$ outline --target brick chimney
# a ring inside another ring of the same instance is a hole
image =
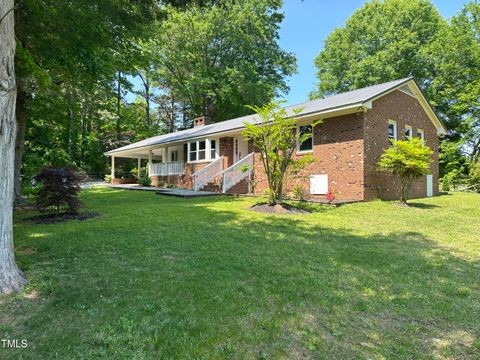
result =
[[[205,125],[209,125],[211,122],[210,118],[206,116],[202,116],[200,117],[194,118],[193,125],[194,123],[194,127],[202,126]]]

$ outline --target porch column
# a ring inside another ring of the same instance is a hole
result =
[[[112,182],[115,177],[115,156],[112,155],[111,158],[111,176]]]
[[[165,149],[164,147],[164,152],[163,161],[164,163],[168,163],[169,162],[168,159],[168,147],[166,147]]]
[[[138,168],[137,178],[140,179],[141,177],[141,160],[140,156],[137,160],[137,170]]]
[[[150,176],[150,168],[152,164],[152,150],[149,150],[149,154],[148,169],[148,176]]]

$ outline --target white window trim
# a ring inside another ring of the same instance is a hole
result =
[[[310,150],[300,150],[300,143],[297,143],[297,147],[296,152],[298,154],[304,154],[313,153],[314,147],[314,128],[313,124],[309,123],[305,123],[307,124],[298,124],[296,130],[298,135],[300,131],[300,127],[310,125],[312,128],[312,149]]]
[[[408,129],[410,133],[410,135],[409,137],[413,137],[413,130],[412,126],[408,125],[405,126],[405,134],[406,132]],[[408,135],[404,134],[406,137],[408,137],[406,136]]]
[[[179,158],[179,153],[178,149],[171,149],[173,150],[169,150],[169,159],[171,162],[180,161],[178,160]],[[176,158],[177,158],[176,160],[172,160],[172,158],[175,153],[176,153]]]
[[[208,152],[209,158],[211,161],[215,160],[219,158],[219,138],[209,138],[207,139],[208,145]],[[215,141],[215,146],[216,144],[215,151],[215,156],[213,159],[211,156],[211,142],[212,140]]]
[[[417,136],[418,138],[418,134],[421,134],[421,140],[425,140],[425,133],[423,129],[417,129]]]
[[[395,141],[398,140],[397,122],[393,120],[388,120],[388,125],[392,125],[394,126],[394,138],[393,138]],[[390,137],[388,135],[388,126],[387,127],[387,137],[390,141]]]
[[[215,160],[219,158],[219,139],[217,138],[200,138],[200,139],[189,141],[187,143],[187,163],[201,163],[210,162]],[[205,141],[205,159],[199,160],[199,144],[201,141]],[[192,161],[190,159],[190,144],[192,143],[196,143],[196,160]],[[210,141],[215,139],[216,145],[215,154],[215,158],[211,158],[211,145]]]

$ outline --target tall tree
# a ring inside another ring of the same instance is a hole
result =
[[[18,291],[26,281],[21,275],[15,261],[14,255],[13,240],[12,210],[13,202],[14,160],[16,125],[15,115],[16,95],[16,88],[14,64],[15,50],[14,11],[14,0],[1,0],[0,5],[0,57],[0,175],[0,293],[7,293]]]
[[[311,94],[312,98],[359,88],[377,83],[384,82],[413,75],[422,86],[431,80],[432,65],[424,51],[433,40],[440,27],[444,25],[444,21],[437,10],[429,0],[373,0],[356,11],[347,21],[344,27],[337,28],[327,37],[324,48],[315,60],[317,71],[318,85],[316,90]]]
[[[463,8],[456,16],[452,17],[448,25],[441,29],[428,49],[428,55],[434,67],[433,79],[431,83],[432,98],[435,100],[438,113],[453,131],[452,140],[456,140],[460,137],[464,144],[463,148],[468,156],[473,159],[478,158],[480,151],[480,3],[473,1]]]
[[[18,125],[15,170],[15,194],[18,201],[21,194],[20,177],[25,133],[29,114],[29,99],[50,87],[65,84],[72,86],[77,82],[90,86],[100,80],[106,83],[114,80],[116,71],[122,71],[126,68],[134,68],[131,64],[135,59],[135,52],[137,39],[149,34],[149,23],[156,18],[160,8],[156,0],[104,0],[97,2],[86,0],[69,1],[65,0],[24,0],[19,2],[16,14],[16,36],[18,40],[16,63],[18,82],[17,111],[17,121]]]
[[[191,6],[181,11],[168,7],[167,18],[158,28],[153,49],[157,70],[157,76],[178,99],[185,99],[193,116],[207,115],[215,121],[219,121],[249,113],[246,104],[259,105],[266,103],[275,96],[289,91],[284,78],[295,71],[295,59],[293,55],[281,49],[278,43],[278,28],[284,16],[279,12],[282,2],[279,0],[225,0],[219,5],[207,7]]]

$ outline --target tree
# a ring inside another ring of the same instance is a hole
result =
[[[463,149],[473,161],[480,155],[480,3],[471,1],[455,16],[451,18],[447,26],[442,27],[427,50],[428,56],[433,66],[434,71],[430,88],[431,95],[435,102],[437,111],[453,133],[452,140],[457,141],[460,136],[464,144]]]
[[[78,195],[81,189],[80,184],[84,177],[81,173],[69,167],[56,168],[54,167],[45,167],[36,175],[32,179],[41,186],[36,196],[37,207],[41,210],[44,211],[53,206],[57,215],[60,214],[60,209],[62,205],[68,205],[68,213],[77,214],[79,209],[82,205],[81,201],[79,200]]]
[[[478,192],[480,192],[480,161],[475,161],[477,162],[472,162],[470,165],[470,170],[469,185]]]
[[[15,198],[20,201],[21,193],[20,176],[26,131],[28,133],[28,120],[32,121],[33,108],[51,107],[49,112],[44,112],[48,120],[58,123],[68,117],[66,136],[71,145],[77,145],[78,126],[81,121],[102,106],[91,95],[102,93],[99,100],[104,101],[106,95],[117,99],[117,138],[121,138],[122,120],[121,122],[122,88],[126,86],[125,74],[136,73],[136,66],[143,61],[138,44],[142,39],[148,39],[152,32],[153,21],[162,15],[162,4],[169,3],[168,0],[160,2],[153,0],[104,0],[100,1],[80,0],[73,1],[59,0],[24,0],[18,2],[16,13],[16,28],[17,46],[16,67],[18,83],[17,108],[17,118],[18,128],[16,146],[15,175]],[[60,101],[65,106],[65,118],[58,114],[54,105]],[[76,150],[73,146],[69,151],[73,158]],[[43,104],[36,101],[39,97],[43,97]],[[89,110],[85,107],[87,98]],[[183,6],[189,1],[181,1]]]
[[[394,183],[399,197],[400,203],[406,205],[410,195],[410,191],[414,181],[429,173],[432,160],[433,151],[420,139],[416,138],[412,138],[405,141],[399,141],[391,140],[392,146],[385,150],[378,163],[379,170],[393,175]]]
[[[12,219],[14,168],[14,160],[16,125],[15,116],[16,92],[15,72],[14,68],[15,46],[14,19],[14,0],[1,0],[0,5],[0,58],[0,182],[0,293],[10,293],[19,290],[27,282],[22,276],[15,262],[13,242],[13,226]]]
[[[289,172],[297,173],[306,165],[311,162],[311,157],[305,156],[298,159],[293,158],[298,146],[298,145],[312,137],[312,133],[301,133],[297,132],[297,120],[293,117],[303,109],[295,109],[288,113],[284,108],[280,108],[280,102],[271,102],[261,107],[253,106],[248,107],[257,113],[260,119],[254,123],[244,123],[246,130],[243,131],[243,136],[252,142],[254,147],[258,149],[267,179],[268,185],[268,195],[270,204],[282,204],[284,199],[285,180]],[[315,125],[319,123],[318,121],[312,124],[312,132]]]
[[[431,78],[433,64],[429,60],[425,50],[436,35],[440,28],[445,23],[437,10],[429,0],[373,0],[355,12],[347,21],[344,27],[337,28],[326,39],[324,48],[315,60],[317,71],[318,85],[316,90],[310,96],[314,98],[410,76],[414,76],[421,86],[425,86]]]
[[[168,88],[167,94],[173,94],[177,100],[185,101],[192,117],[204,115],[208,116],[214,121],[219,121],[248,114],[245,104],[262,105],[277,95],[289,91],[284,78],[295,71],[295,59],[293,55],[281,49],[278,43],[278,28],[283,16],[280,12],[281,0],[227,0],[218,5],[206,7],[191,6],[181,11],[170,7],[167,11],[167,19],[160,24],[152,46],[157,71],[156,78],[163,88]]]

